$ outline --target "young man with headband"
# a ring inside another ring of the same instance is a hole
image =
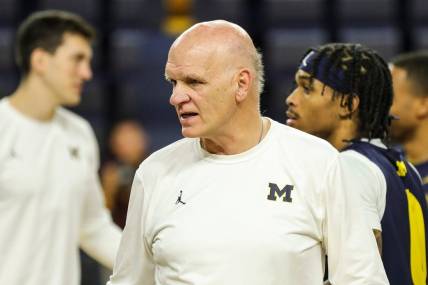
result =
[[[389,281],[393,285],[425,285],[427,277],[426,265],[427,211],[420,178],[411,165],[397,152],[387,147],[383,141],[387,138],[390,120],[389,111],[393,97],[391,77],[387,64],[375,51],[358,44],[344,44],[336,43],[321,46],[308,50],[304,56],[295,77],[297,86],[286,100],[287,106],[288,125],[325,139],[341,152],[340,156],[344,162],[345,181],[347,185],[357,186],[366,216],[375,234]],[[347,187],[343,191],[351,191]]]

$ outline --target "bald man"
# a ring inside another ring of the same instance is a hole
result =
[[[263,67],[261,58],[248,34],[240,26],[224,21],[198,23],[181,35],[173,44],[169,52],[165,70],[166,79],[173,85],[170,101],[176,110],[184,138],[153,154],[141,164],[135,175],[126,225],[110,285],[161,285],[186,284],[209,285],[307,285],[322,284],[325,252],[329,255],[330,280],[334,285],[377,284],[388,284],[371,229],[363,219],[362,210],[352,201],[357,201],[353,189],[346,192],[337,151],[324,141],[261,116],[259,108],[259,100],[263,85]]]

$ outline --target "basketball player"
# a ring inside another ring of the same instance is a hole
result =
[[[408,160],[413,163],[422,177],[423,181],[425,196],[428,200],[428,85],[427,81],[428,75],[428,51],[420,51],[399,55],[391,61],[391,68],[394,91],[394,98],[391,110],[391,114],[399,119],[392,121],[391,134],[392,139],[403,146]]]
[[[80,17],[71,13],[50,10],[33,13],[22,23],[18,30],[16,46],[16,59],[22,73],[22,80],[14,93],[0,100],[0,200],[0,284],[17,285],[78,285],[80,272],[79,261],[79,246],[98,261],[111,269],[120,239],[120,230],[113,224],[105,207],[98,177],[98,150],[94,134],[87,121],[60,106],[74,106],[79,103],[83,84],[92,77],[90,62],[92,56],[91,41],[94,35],[93,28]]]
[[[426,271],[426,232],[427,211],[421,183],[417,173],[399,153],[387,147],[382,140],[388,137],[389,111],[393,96],[391,77],[387,64],[375,51],[358,44],[346,44],[337,43],[320,46],[307,51],[295,76],[296,88],[286,100],[288,107],[288,125],[325,139],[341,152],[341,157],[346,165],[343,169],[345,182],[353,184],[357,186],[365,208],[365,215],[375,234],[389,281],[393,285],[425,285],[427,276]]]

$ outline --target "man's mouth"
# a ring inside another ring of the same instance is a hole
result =
[[[73,87],[76,91],[81,92],[83,88],[83,84],[76,84],[74,85],[73,86]]]
[[[298,120],[299,116],[299,115],[292,110],[290,109],[288,109],[286,113],[287,118],[287,122],[286,123],[291,126],[295,124],[296,120]]]
[[[290,109],[288,110],[287,110],[286,114],[287,118],[295,120],[297,120],[299,116],[297,116],[299,115]]]
[[[197,113],[191,112],[184,112],[180,114],[180,118],[183,119],[187,119],[198,115]]]

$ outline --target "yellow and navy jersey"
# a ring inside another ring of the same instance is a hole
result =
[[[354,150],[365,156],[378,166],[381,170],[385,178],[387,186],[385,211],[381,221],[382,229],[382,237],[383,241],[382,258],[389,281],[391,285],[427,285],[427,223],[428,219],[426,201],[424,197],[424,192],[418,175],[400,153],[394,150],[382,148],[366,142],[360,141],[355,141],[345,150]]]
[[[421,176],[423,185],[423,188],[426,196],[427,195],[428,197],[428,161],[425,162],[417,165],[415,165],[415,166]]]

